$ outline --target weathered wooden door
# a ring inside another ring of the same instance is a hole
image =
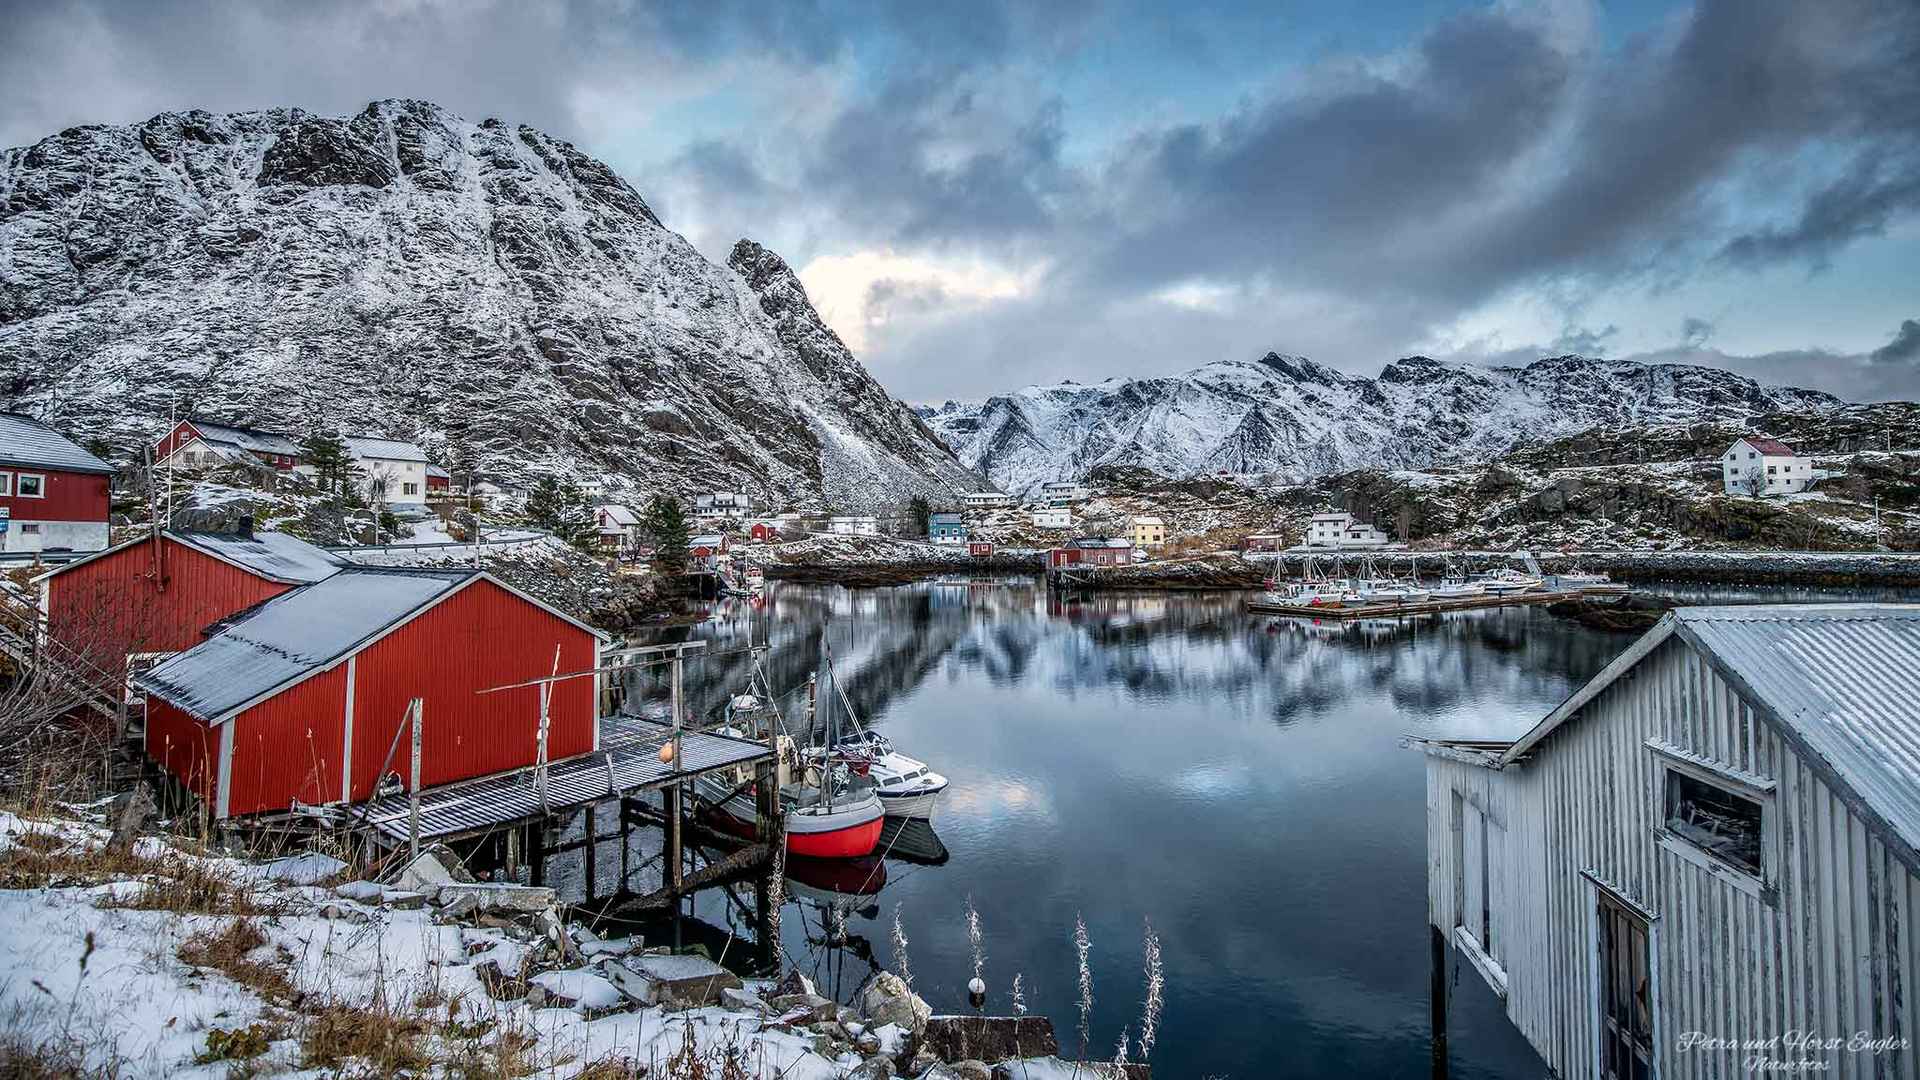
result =
[[[1598,895],[1598,937],[1600,1049],[1601,1075],[1608,1080],[1646,1080],[1652,1076],[1652,1021],[1653,1009],[1648,924],[1642,917],[1602,890]]]

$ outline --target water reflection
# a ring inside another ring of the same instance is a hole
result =
[[[712,718],[749,679],[748,644],[766,646],[762,667],[790,721],[803,716],[804,685],[828,639],[856,712],[953,781],[933,826],[888,824],[880,858],[838,866],[792,866],[782,942],[791,962],[835,977],[845,1000],[877,964],[892,964],[887,932],[896,911],[910,940],[915,986],[940,1011],[963,1009],[971,964],[962,915],[969,895],[985,925],[990,1008],[1006,1008],[1006,987],[1021,973],[1028,1005],[1070,1030],[1078,1012],[1071,928],[1081,914],[1094,941],[1094,1043],[1108,1053],[1123,1025],[1138,1024],[1141,922],[1150,917],[1165,942],[1169,994],[1155,1063],[1167,1076],[1394,1075],[1426,1067],[1424,785],[1421,757],[1399,745],[1404,733],[1514,738],[1631,642],[1530,608],[1457,612],[1405,620],[1318,621],[1250,616],[1234,593],[1058,596],[1026,578],[864,590],[773,584],[762,603],[721,602],[684,633],[710,642],[687,679],[695,711]],[[1538,1076],[1541,1066],[1475,979],[1461,979],[1452,1018],[1454,1069],[1458,1076]],[[704,896],[695,907],[712,922],[735,919],[727,900]],[[635,676],[635,693],[660,699],[665,687],[653,675]]]

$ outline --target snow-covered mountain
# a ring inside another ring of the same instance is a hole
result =
[[[1399,468],[1493,457],[1524,441],[1568,435],[1598,426],[1740,421],[1759,412],[1837,408],[1842,402],[1821,392],[1766,386],[1722,369],[1560,356],[1519,367],[1490,368],[1415,357],[1390,362],[1376,379],[1349,375],[1302,358],[1270,353],[1258,360],[1214,362],[1172,377],[1035,386],[979,403],[950,402],[921,412],[962,459],[1007,492],[1026,493],[1047,480],[1083,478],[1102,465],[1141,466],[1175,478],[1222,471],[1296,481],[1355,468]]]
[[[778,256],[744,239],[720,267],[664,226],[638,193],[605,165],[530,127],[463,120],[428,102],[378,101],[351,118],[320,117],[293,108],[227,115],[165,113],[137,126],[82,126],[0,154],[0,407],[34,412],[82,438],[102,437],[125,450],[152,436],[173,407],[217,420],[305,432],[321,425],[413,438],[444,455],[465,443],[488,471],[514,481],[545,473],[626,477],[639,492],[724,489],[853,509],[895,505],[910,492],[937,494],[978,484],[910,409],[889,397],[817,315],[797,278]]]

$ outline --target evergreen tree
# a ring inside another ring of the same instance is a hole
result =
[[[345,441],[336,433],[315,428],[302,442],[300,448],[305,462],[315,470],[315,483],[322,491],[337,492],[351,488],[351,481],[355,468],[351,454]]]
[[[642,528],[653,544],[655,551],[653,562],[657,571],[664,574],[679,574],[685,571],[691,534],[684,512],[677,499],[667,495],[657,495],[648,504],[641,521]]]
[[[593,514],[579,488],[571,482],[549,476],[541,479],[530,492],[525,509],[526,516],[532,524],[549,532],[569,544],[580,545],[592,538]]]
[[[908,514],[912,527],[914,536],[924,538],[930,534],[930,520],[931,508],[929,500],[923,495],[915,494],[908,503]]]

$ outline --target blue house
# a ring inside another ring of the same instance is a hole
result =
[[[934,543],[951,544],[964,544],[968,538],[968,530],[961,514],[956,512],[940,512],[929,515],[929,537]]]

